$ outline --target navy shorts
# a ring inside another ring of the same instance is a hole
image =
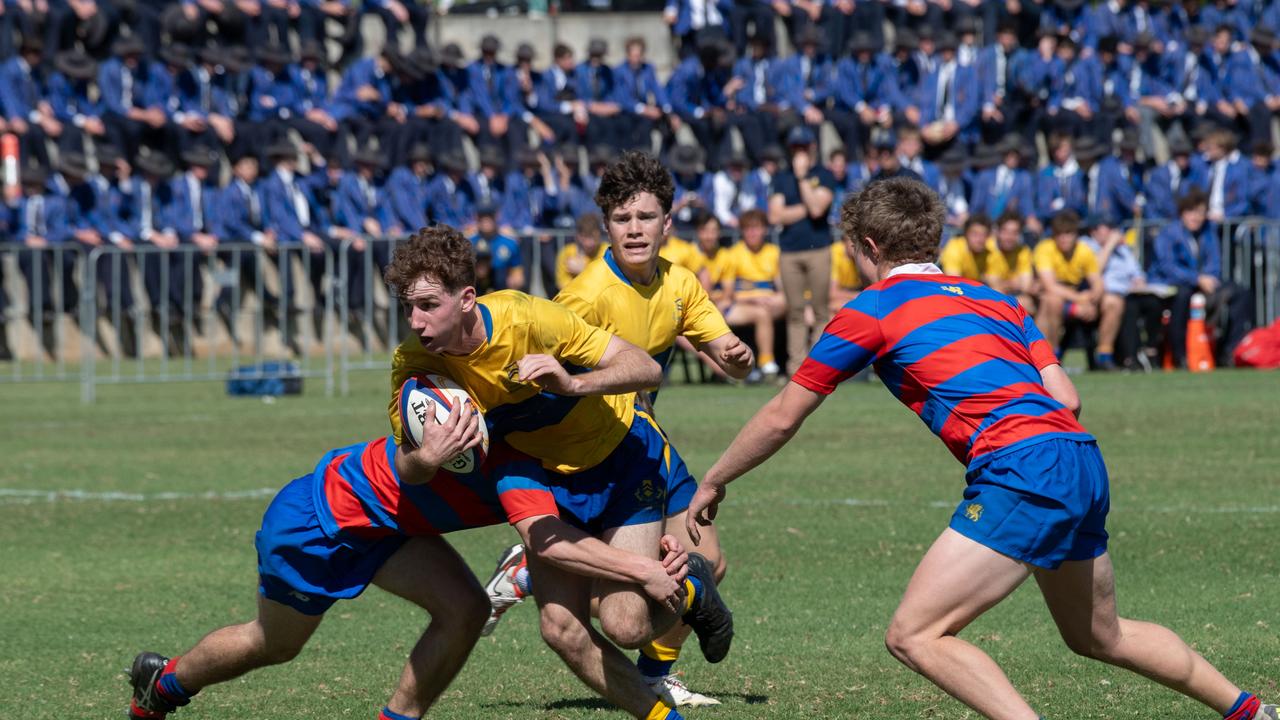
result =
[[[548,488],[554,496],[563,520],[592,534],[612,528],[660,521],[687,508],[696,488],[696,483],[676,450],[647,413],[637,410],[628,434],[607,458],[596,466],[571,474],[547,473]]]
[[[322,529],[315,507],[313,476],[309,475],[292,481],[277,494],[265,513],[262,526],[254,538],[258,556],[259,593],[266,598],[289,606],[307,615],[321,615],[338,600],[354,598],[362,593],[385,562],[408,539],[403,536],[392,536],[374,541],[342,540],[330,537]]]
[[[1095,441],[1054,437],[1001,450],[968,472],[964,498],[951,518],[950,527],[973,540],[1003,554],[1041,568],[1055,569],[1064,561],[1088,560],[1102,555],[1107,549],[1106,517],[1109,511],[1109,480],[1100,452]]]

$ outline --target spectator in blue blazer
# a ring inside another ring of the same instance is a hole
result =
[[[460,130],[474,140],[480,132],[480,122],[477,118],[476,104],[470,88],[468,73],[463,53],[456,43],[447,43],[440,52],[438,73],[446,86],[446,95],[451,101],[450,119],[458,126]]]
[[[1268,217],[1274,219],[1280,218],[1280,214],[1270,213],[1269,203],[1271,192],[1270,186],[1276,179],[1276,168],[1280,164],[1273,160],[1274,148],[1271,142],[1259,140],[1253,143],[1250,148],[1251,163],[1249,167],[1249,215]]]
[[[679,57],[683,61],[695,55],[700,48],[710,39],[721,40],[727,39],[727,27],[726,18],[730,5],[720,0],[667,0],[663,13],[664,22],[670,27],[672,35],[679,39]]]
[[[1186,332],[1191,296],[1198,292],[1205,296],[1210,315],[1206,320],[1226,329],[1218,338],[1216,353],[1219,366],[1229,366],[1233,349],[1252,325],[1253,300],[1249,292],[1223,279],[1217,226],[1207,219],[1208,199],[1204,193],[1194,190],[1181,198],[1178,203],[1179,220],[1166,226],[1155,239],[1149,278],[1149,284],[1166,286],[1174,290],[1168,334],[1175,366],[1186,368]]]
[[[1038,234],[1043,228],[1036,214],[1035,193],[1032,175],[1023,167],[1028,151],[1019,134],[1006,135],[997,146],[1002,162],[977,174],[972,193],[971,209],[975,214],[980,213],[992,217],[999,217],[1009,211],[1016,212],[1024,218],[1029,230]]]
[[[913,31],[903,27],[897,32],[889,59],[889,65],[899,92],[899,96],[904,105],[894,108],[896,117],[911,122],[906,116],[908,107],[914,107],[917,123],[919,108],[914,106],[919,94],[919,87],[927,71],[920,62],[916,54],[919,47],[919,36]]]
[[[21,172],[22,195],[18,198],[14,212],[14,239],[22,246],[18,253],[18,264],[27,284],[29,319],[51,357],[56,354],[54,325],[60,313],[74,314],[77,295],[74,268],[75,252],[66,199],[46,189],[47,173],[37,165],[26,165]]]
[[[732,78],[732,49],[724,39],[710,39],[700,47],[697,55],[686,59],[675,69],[668,82],[668,92],[673,109],[683,124],[688,125],[697,139],[699,145],[708,152],[707,166],[716,169],[730,139],[726,88],[736,92],[741,82]]]
[[[945,31],[938,38],[939,57],[936,68],[927,74],[921,85],[918,102],[922,135],[927,145],[940,152],[955,141],[968,145],[977,140],[979,111],[981,102],[980,91],[974,66],[960,64],[957,57],[958,41],[954,34]]]
[[[764,38],[757,36],[750,41],[750,55],[739,59],[734,65],[732,94],[728,99],[730,121],[741,133],[746,154],[752,164],[758,164],[761,150],[769,144],[778,142],[780,135],[802,121],[790,105],[790,98],[782,93],[786,88],[785,79],[779,76],[780,61],[768,54]]]
[[[297,149],[288,141],[279,141],[267,149],[266,154],[275,167],[272,172],[262,183],[262,194],[269,226],[275,232],[276,242],[275,260],[280,279],[281,312],[280,319],[285,342],[297,354],[302,350],[298,338],[301,304],[294,291],[291,266],[295,258],[302,264],[313,291],[312,324],[315,339],[323,337],[323,315],[327,297],[325,279],[326,264],[325,255],[333,251],[323,207],[317,201],[310,182],[306,182],[297,174]]]
[[[408,164],[396,166],[390,174],[386,186],[389,207],[393,224],[399,226],[406,233],[413,233],[427,226],[427,191],[431,170],[431,156],[429,148],[424,144],[419,143],[413,146],[406,158]]]
[[[170,181],[169,217],[164,225],[165,231],[176,235],[181,245],[196,249],[167,254],[170,288],[169,298],[173,306],[184,318],[201,323],[200,307],[203,294],[203,275],[200,268],[210,262],[205,258],[215,253],[219,244],[216,219],[219,190],[216,179],[220,164],[220,155],[210,147],[198,145],[182,153],[180,159],[187,170]]]
[[[664,86],[658,81],[654,67],[646,58],[647,46],[643,37],[634,36],[627,39],[625,46],[626,60],[614,68],[614,75],[618,88],[618,98],[628,127],[619,149],[636,149],[650,151],[652,146],[651,134],[657,128],[665,138],[673,134],[674,126],[680,121],[674,114]]]
[[[775,24],[776,13],[771,0],[736,0],[730,5],[728,14],[731,36],[737,55],[745,55],[751,39],[758,39],[764,43],[770,55],[776,55],[777,51]]]
[[[56,117],[52,105],[46,98],[46,88],[34,70],[43,63],[43,44],[38,37],[22,37],[18,54],[0,64],[0,105],[9,131],[19,135],[23,157],[33,157],[46,168],[50,163],[45,144],[46,138],[57,140],[62,135],[63,125]]]
[[[221,52],[213,48],[204,48],[199,51],[196,61],[177,77],[178,110],[174,116],[175,122],[183,129],[179,133],[179,144],[185,149],[197,144],[229,146],[236,140],[234,119],[236,112],[232,107],[225,89],[215,82],[217,69],[221,59]]]
[[[460,149],[441,156],[437,162],[438,172],[428,186],[427,197],[429,221],[436,224],[446,224],[458,229],[467,236],[475,232],[475,198],[466,177],[467,166],[465,158]]]
[[[102,118],[103,112],[102,94],[97,87],[97,62],[81,50],[67,50],[58,53],[54,59],[54,72],[49,75],[47,83],[47,97],[55,116],[63,125],[63,131],[59,144],[60,150],[84,152],[86,137],[100,142],[107,132]]]
[[[1220,129],[1209,134],[1205,141],[1204,160],[1207,167],[1206,190],[1208,197],[1208,217],[1211,222],[1220,223],[1229,218],[1238,218],[1247,214],[1249,205],[1249,163],[1242,158],[1237,148],[1237,136],[1229,130]]]
[[[899,95],[893,72],[887,57],[878,54],[873,37],[870,33],[859,31],[854,33],[848,47],[851,56],[836,63],[832,88],[834,104],[829,114],[846,148],[861,148],[867,143],[874,128],[891,128],[894,122],[894,108],[904,105]]]
[[[1099,136],[1098,121],[1101,99],[1101,76],[1096,57],[1082,55],[1075,41],[1068,37],[1060,37],[1056,49],[1057,68],[1051,82],[1048,104],[1048,124],[1051,131],[1064,132],[1077,137],[1087,134]]]
[[[1081,139],[1076,148],[1076,157],[1080,166],[1085,198],[1086,218],[1096,218],[1113,228],[1120,227],[1134,218],[1137,205],[1137,192],[1131,180],[1128,168],[1113,154],[1108,151],[1108,147],[1090,137]]]
[[[1059,133],[1049,137],[1050,163],[1040,171],[1037,181],[1037,215],[1045,226],[1051,218],[1064,210],[1070,210],[1079,215],[1084,211],[1087,202],[1080,167],[1075,156],[1075,143],[1070,135]]]
[[[1020,125],[1027,121],[1028,99],[1016,82],[1020,64],[1026,60],[1026,51],[1019,49],[1016,26],[1010,19],[1001,22],[996,32],[996,42],[979,50],[976,67],[981,97],[981,129],[983,139],[989,142],[997,142],[1009,133],[1017,132],[1025,137],[1029,133]],[[990,216],[997,217],[998,213]]]
[[[508,88],[509,102],[522,119],[538,136],[541,144],[552,144],[556,137],[555,133],[538,114],[542,109],[543,97],[543,72],[534,68],[536,52],[532,44],[523,41],[517,47],[515,53],[515,62],[508,77]]]
[[[1170,158],[1150,172],[1144,187],[1146,200],[1146,216],[1154,220],[1171,221],[1177,219],[1177,202],[1194,188],[1202,192],[1207,191],[1208,169],[1201,157],[1192,153],[1191,145],[1181,133],[1170,138],[1168,145]]]
[[[1273,30],[1265,26],[1257,26],[1250,31],[1250,42],[1236,56],[1235,72],[1231,80],[1231,85],[1237,95],[1238,102],[1245,107],[1250,139],[1258,141],[1270,140],[1272,120],[1280,113],[1280,51],[1280,41]]]
[[[604,62],[609,48],[603,39],[593,37],[588,44],[586,59],[576,69],[577,96],[583,105],[585,124],[584,142],[590,149],[598,146],[615,147],[622,145],[625,134],[619,90],[612,68]]]
[[[553,64],[542,73],[541,84],[535,114],[550,130],[555,145],[577,144],[580,138],[578,127],[585,110],[577,93],[577,66],[574,60],[572,48],[560,42],[553,49]]]
[[[480,42],[481,57],[468,66],[469,85],[480,125],[480,130],[477,140],[480,145],[497,145],[505,149],[512,158],[518,148],[527,146],[527,129],[510,92],[510,67],[497,61],[497,55],[502,45],[495,35],[485,35]]]
[[[104,108],[103,120],[108,138],[128,158],[136,158],[143,143],[152,148],[162,148],[168,145],[166,129],[167,123],[166,102],[168,89],[163,82],[160,69],[148,58],[141,40],[134,36],[119,39],[113,46],[113,56],[99,65],[98,83]]]
[[[823,51],[821,32],[816,28],[809,28],[800,37],[799,51],[779,61],[775,82],[780,98],[786,102],[787,109],[799,115],[800,125],[808,128],[816,136],[823,122],[831,117],[825,109],[832,94],[832,84],[834,77],[834,64],[829,55]]]

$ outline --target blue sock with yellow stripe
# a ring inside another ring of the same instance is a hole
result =
[[[648,678],[659,678],[669,674],[681,651],[679,647],[669,647],[654,641],[641,648],[636,664],[642,675]]]

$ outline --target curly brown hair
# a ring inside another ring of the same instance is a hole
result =
[[[390,262],[384,272],[384,280],[390,287],[394,295],[403,297],[404,292],[420,279],[425,277],[437,281],[450,293],[455,293],[466,287],[474,287],[476,282],[474,249],[469,240],[453,227],[441,224],[421,229],[408,238],[406,242],[396,248]]]
[[[596,203],[608,218],[612,210],[625,204],[644,191],[654,195],[665,213],[670,212],[674,196],[674,184],[669,170],[650,154],[633,150],[625,153],[606,169],[595,196]]]
[[[921,181],[898,177],[871,182],[861,191],[846,199],[841,209],[841,229],[862,253],[878,263],[896,265],[936,261],[945,219],[944,207],[937,194]],[[873,253],[867,241],[868,237],[875,242],[879,255]]]

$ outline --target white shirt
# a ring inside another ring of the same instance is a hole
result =
[[[937,116],[941,121],[955,121],[955,100],[953,84],[957,65],[955,61],[942,64],[940,68],[937,89]]]
[[[288,192],[298,220],[303,228],[309,228],[311,224],[311,217],[309,205],[306,198],[296,185],[293,173],[283,168],[277,170]]]
[[[886,275],[884,279],[888,279],[897,275],[906,274],[943,274],[942,270],[934,263],[909,263],[892,268]]]
[[[202,190],[200,180],[190,173],[186,173],[186,179],[188,190],[188,194],[191,202],[193,226],[194,231],[201,232],[204,230],[204,223],[202,201]]]

